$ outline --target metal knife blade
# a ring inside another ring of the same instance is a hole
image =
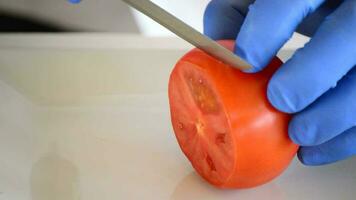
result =
[[[178,36],[210,55],[222,61],[223,62],[241,70],[247,70],[252,68],[252,66],[244,60],[234,54],[229,50],[224,47],[213,40],[207,37],[163,9],[149,0],[121,0],[123,1],[152,19],[174,33]]]

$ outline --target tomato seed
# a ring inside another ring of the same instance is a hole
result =
[[[212,160],[210,156],[208,155],[207,154],[206,161],[211,171],[216,171],[216,169],[215,165]]]
[[[179,122],[178,124],[178,128],[181,129],[183,129],[184,128],[183,123]]]
[[[215,141],[216,139],[216,144],[218,145],[222,143],[223,144],[225,144],[226,143],[225,138],[226,134],[224,133],[219,133],[216,138]]]
[[[199,119],[198,120],[196,123],[196,130],[199,135],[204,135],[204,126],[203,122]]]
[[[201,78],[196,81],[191,77],[187,77],[188,86],[190,90],[194,100],[198,106],[203,112],[208,113],[217,113],[219,110],[218,104],[214,91],[208,85],[204,84],[204,82],[202,78]]]

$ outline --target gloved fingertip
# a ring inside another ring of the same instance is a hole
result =
[[[68,0],[69,2],[73,4],[77,4],[81,2],[81,0]]]
[[[309,162],[311,161],[307,159],[303,152],[301,151],[302,150],[298,151],[297,156],[299,161],[304,165],[309,166],[313,166],[314,164],[313,162]]]
[[[256,62],[242,49],[241,48],[237,43],[235,43],[234,54],[235,54],[246,61],[247,62],[253,67],[247,70],[243,70],[243,72],[248,73],[255,73],[260,72],[263,68]]]
[[[267,96],[270,103],[278,110],[287,113],[293,113],[297,111],[297,109],[289,96],[287,91],[282,87],[283,83],[281,83],[274,75],[270,81],[268,85],[267,92]]]
[[[301,147],[299,150],[297,155],[300,162],[307,166],[315,166],[322,165],[327,163],[322,154],[318,149],[317,147]]]
[[[291,140],[295,143],[303,146],[307,146],[316,145],[316,136],[315,131],[311,130],[312,129],[310,124],[302,117],[304,116],[297,115],[293,117],[293,118],[289,124],[288,131],[289,136]]]
[[[292,122],[294,121],[290,122],[288,129],[288,133],[289,137],[292,141],[294,143],[300,145],[302,144],[300,137],[300,134],[299,133],[301,132],[299,128],[300,127],[295,127],[295,126]]]
[[[320,162],[317,160],[320,160],[319,155],[314,152],[312,151],[314,150],[307,148],[309,147],[301,147],[298,152],[297,155],[297,156],[299,160],[303,165],[310,166],[315,166],[320,165]]]
[[[314,146],[319,145],[324,142],[325,142],[325,140],[320,134],[322,131],[317,127],[319,126],[313,122],[308,116],[311,116],[309,115],[304,115],[306,114],[302,112],[293,116],[292,120],[290,121],[288,129],[288,133],[290,138],[293,142],[302,146]]]
[[[297,157],[300,162],[305,165],[307,165],[309,164],[305,162],[303,155],[301,152],[301,150],[299,150],[297,154]]]

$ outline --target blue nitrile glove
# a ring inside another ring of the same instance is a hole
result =
[[[204,33],[214,39],[238,39],[235,48],[235,53],[245,59],[254,66],[253,72],[261,70],[265,67],[282,46],[292,35],[296,31],[312,37],[309,43],[303,48],[298,50],[274,75],[269,84],[267,94],[272,105],[281,111],[295,114],[289,126],[289,136],[296,143],[302,145],[297,155],[303,164],[310,165],[321,165],[344,159],[356,154],[356,68],[352,69],[356,64],[356,0],[255,0],[213,0],[207,7],[204,18]]]
[[[81,2],[81,0],[68,0],[70,3],[77,4]]]

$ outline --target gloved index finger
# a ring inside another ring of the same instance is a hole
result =
[[[237,37],[237,41],[235,49],[235,53],[247,61],[255,67],[248,72],[256,72],[262,70],[277,53],[286,41],[291,37],[298,25],[306,16],[320,6],[325,0],[257,0],[249,7],[249,11]]]

